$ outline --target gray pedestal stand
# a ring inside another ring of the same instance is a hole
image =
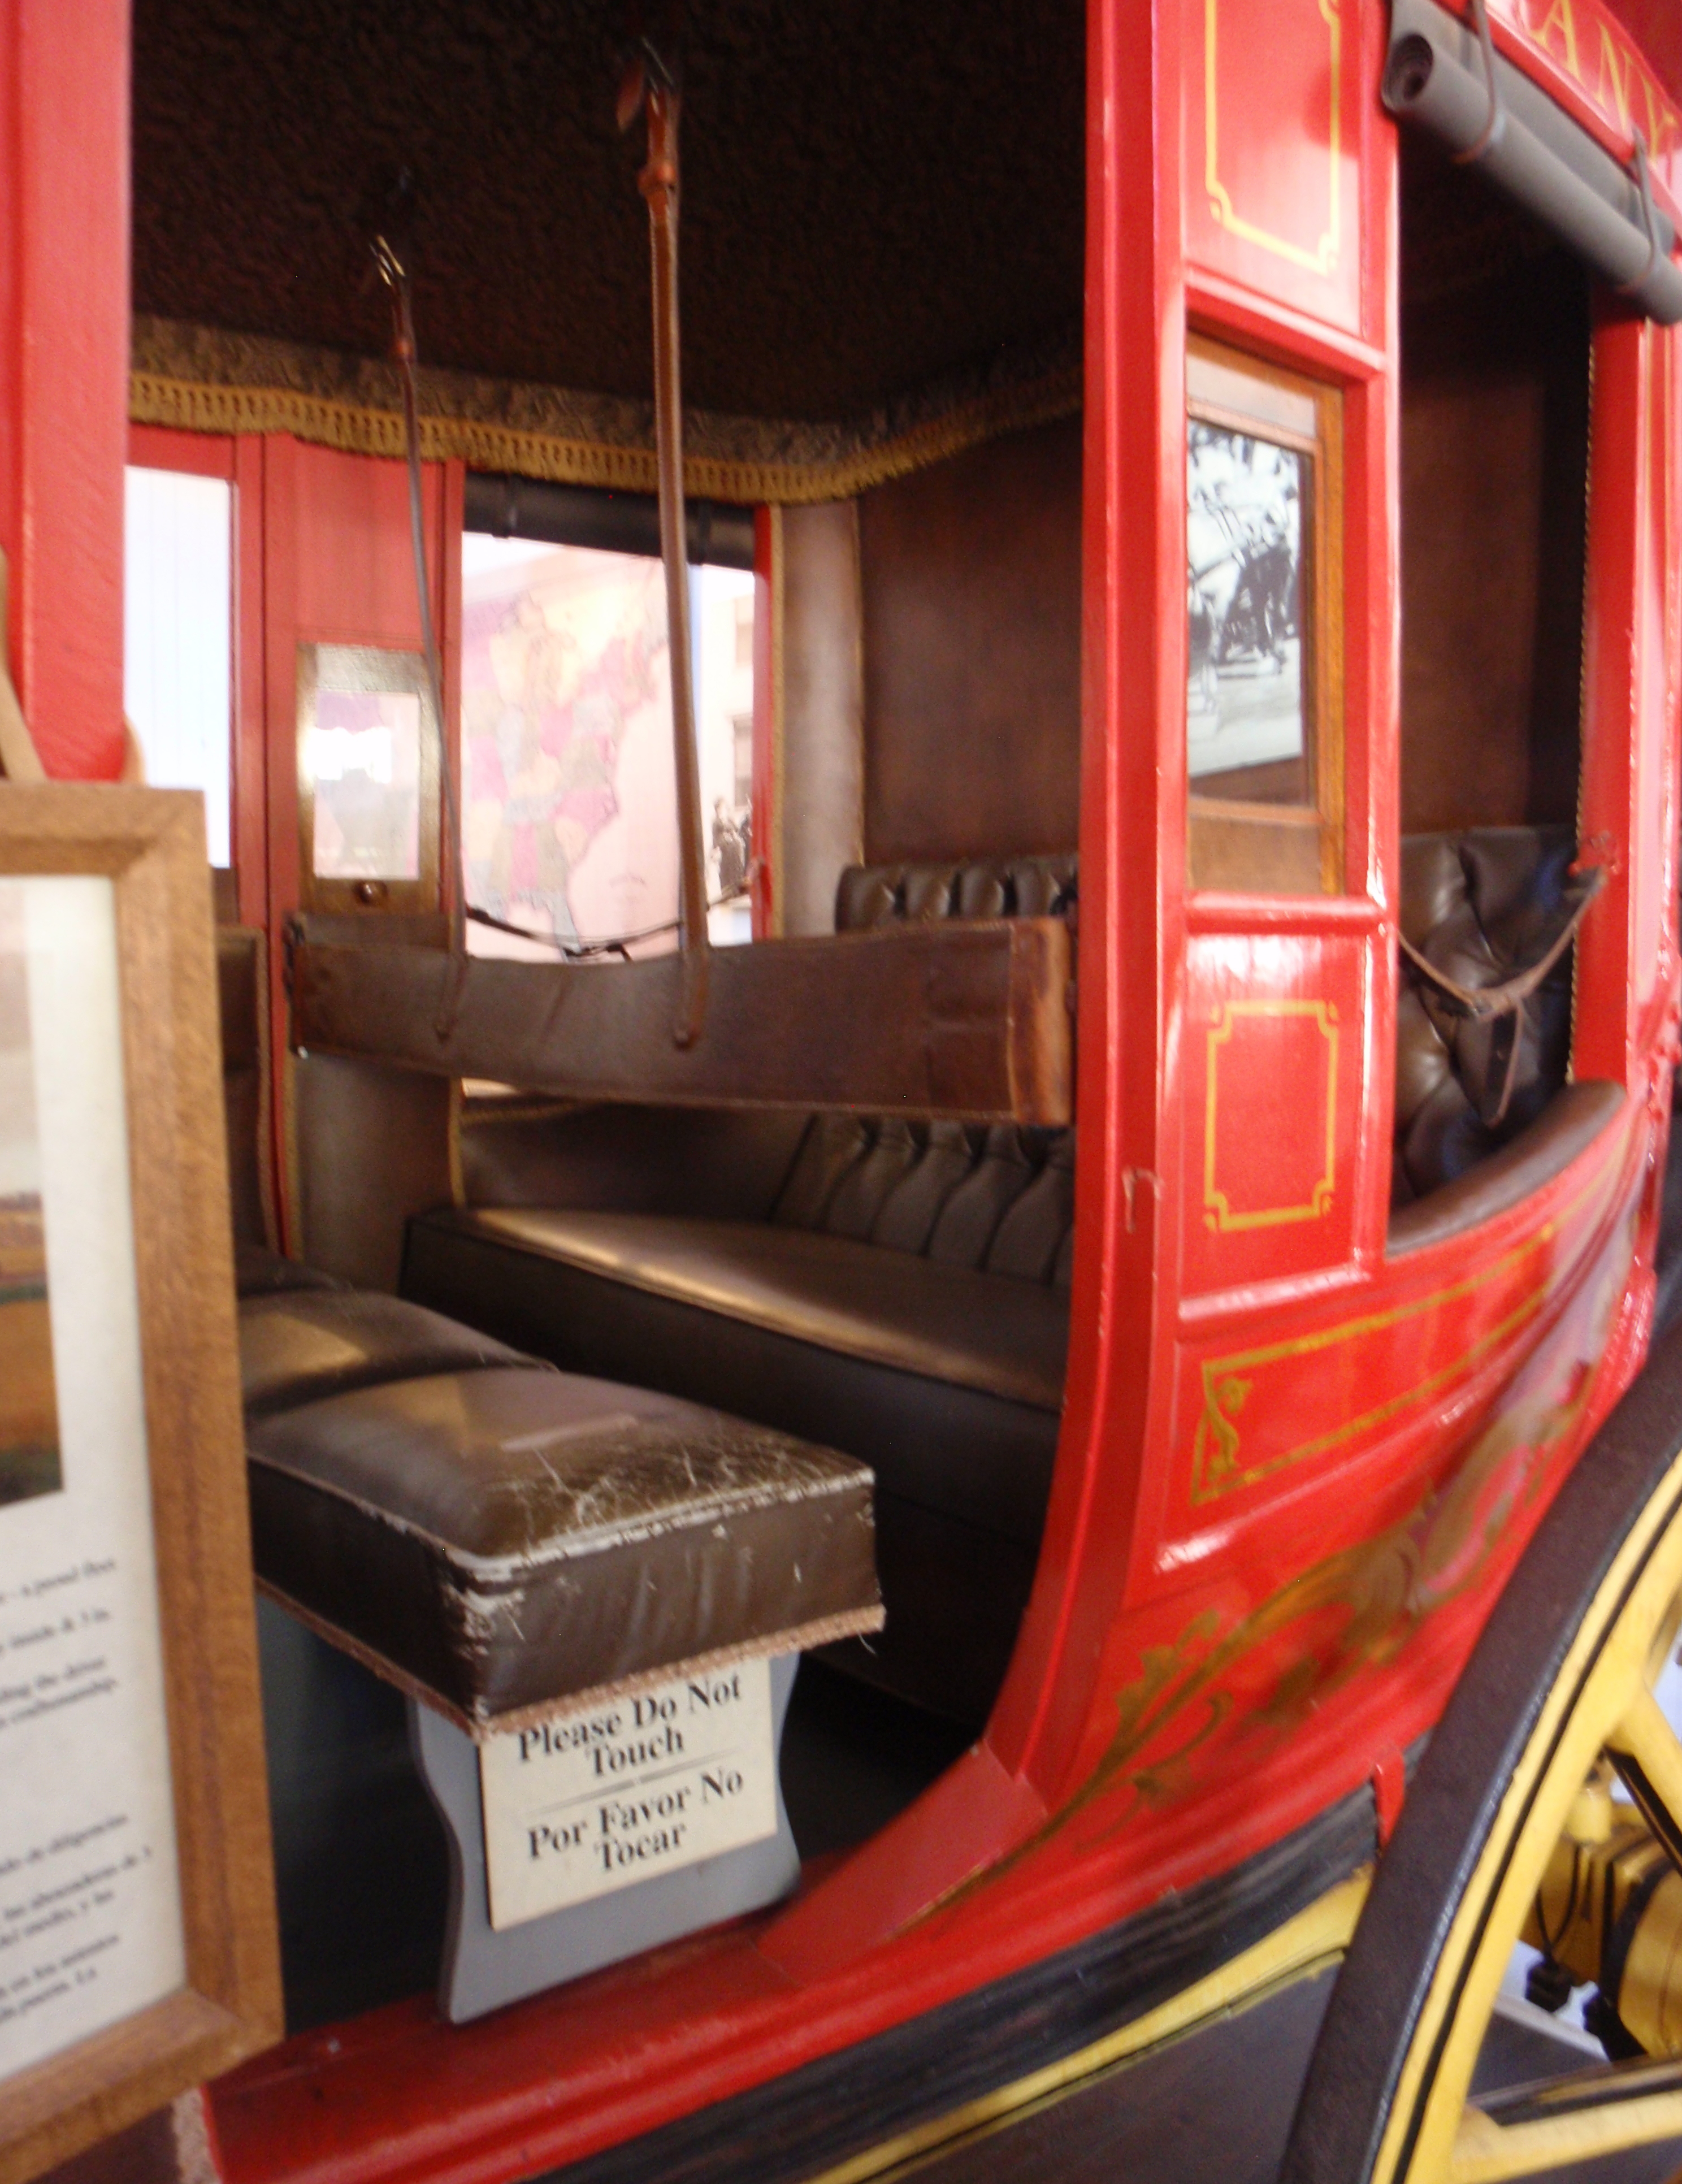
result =
[[[755,1842],[498,1932],[490,1926],[477,1748],[466,1735],[427,1707],[409,1701],[410,1744],[425,1781],[446,1824],[451,1857],[450,1904],[439,1987],[440,2010],[452,2022],[464,2021],[528,1994],[777,1900],[792,1887],[799,1872],[799,1857],[778,1783],[776,1833]],[[799,1656],[791,1653],[770,1663],[773,1752],[778,1754]]]

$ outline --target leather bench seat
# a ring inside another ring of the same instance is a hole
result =
[[[1047,1284],[928,1261],[864,1242],[769,1223],[693,1220],[643,1214],[527,1208],[438,1212],[412,1225],[404,1286],[448,1310],[475,1311],[515,1339],[622,1374],[710,1401],[746,1401],[788,1430],[827,1435],[855,1450],[869,1446],[885,1490],[928,1509],[1001,1533],[1033,1552],[1043,1518],[1055,1452],[1067,1337],[1067,1299]]]
[[[781,1150],[777,1178],[734,1220],[695,1212],[526,1201],[436,1212],[410,1223],[402,1283],[404,1294],[575,1370],[635,1380],[849,1451],[875,1471],[877,1560],[888,1617],[881,1637],[839,1655],[854,1672],[958,1720],[984,1719],[1005,1671],[1032,1583],[1055,1456],[1067,1351],[1073,1216],[1072,1133],[830,1114],[810,1117],[790,1154],[785,1118],[766,1118]],[[1074,858],[1041,856],[985,862],[849,867],[837,889],[837,929],[859,930],[896,921],[1071,913],[1077,893]],[[498,1191],[518,1187],[509,1160],[495,1153]],[[551,1184],[567,1167],[532,1149]],[[574,1189],[600,1189],[579,1173]]]
[[[242,1396],[247,1422],[326,1396],[396,1381],[498,1366],[541,1368],[502,1344],[409,1302],[382,1295],[337,1288],[310,1287],[264,1292],[243,1299],[239,1318]]]
[[[582,1694],[637,1685],[680,1669],[803,1649],[880,1625],[868,1467],[784,1434],[646,1390],[560,1373],[414,1303],[314,1282],[287,1286],[286,1264],[249,1258],[240,1323],[254,1560],[259,1583],[286,1607],[380,1674],[478,1735],[544,1716]]]

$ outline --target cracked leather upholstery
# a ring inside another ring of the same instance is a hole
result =
[[[424,1372],[264,1413],[248,1427],[255,1567],[267,1588],[376,1670],[479,1731],[543,1714],[570,1697],[711,1658],[779,1653],[879,1622],[872,1556],[870,1474],[865,1466],[786,1436],[647,1391],[497,1361],[494,1345],[476,1368]]]

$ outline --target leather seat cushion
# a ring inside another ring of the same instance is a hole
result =
[[[476,1730],[537,1717],[572,1697],[710,1657],[788,1651],[878,1625],[869,1470],[853,1460],[690,1404],[630,1387],[531,1369],[489,1368],[360,1388],[254,1422],[248,1434],[254,1560],[264,1585],[334,1639]]]
[[[237,1294],[241,1300],[272,1294],[312,1290],[340,1290],[345,1286],[331,1276],[257,1245],[237,1240],[235,1246],[235,1271]]]
[[[410,1224],[404,1293],[487,1326],[554,1361],[663,1386],[846,1450],[871,1463],[882,1491],[1036,1548],[1055,1459],[1067,1334],[1067,1297],[1048,1284],[940,1263],[838,1237],[757,1223],[710,1223],[547,1209],[440,1212]]]
[[[531,1363],[503,1345],[409,1301],[376,1293],[327,1287],[272,1291],[242,1301],[238,1317],[242,1398],[248,1421],[354,1389],[433,1374]]]

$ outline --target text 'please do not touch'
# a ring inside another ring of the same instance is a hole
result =
[[[585,1713],[493,1737],[480,1747],[480,1772],[491,1925],[499,1930],[761,1840],[777,1831],[777,1789],[769,1663],[760,1659],[666,1685]]]

